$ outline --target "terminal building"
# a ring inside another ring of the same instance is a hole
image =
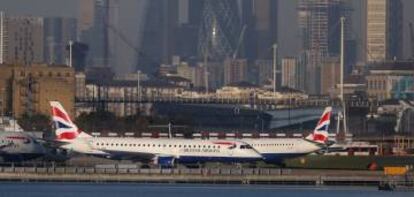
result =
[[[410,62],[387,62],[385,63],[377,64],[373,65],[366,77],[367,91],[368,96],[375,99],[379,100],[396,99],[410,99],[414,98],[414,72],[413,67],[414,63]]]

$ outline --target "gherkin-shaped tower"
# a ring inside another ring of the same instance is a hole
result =
[[[221,61],[228,57],[232,56],[233,52],[235,51],[241,30],[238,1],[236,0],[205,0],[202,13],[202,20],[199,31],[198,50],[198,54],[200,58],[208,57],[209,61]]]

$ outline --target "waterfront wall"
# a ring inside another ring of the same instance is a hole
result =
[[[237,184],[294,184],[317,185],[377,185],[381,182],[389,180],[389,177],[385,177],[381,171],[355,171],[333,170],[301,170],[293,169],[245,168],[241,169],[219,168],[183,169],[151,169],[129,168],[96,168],[74,167],[53,167],[49,168],[39,167],[2,167],[0,170],[0,181],[33,181],[48,182],[52,181],[65,182],[124,182],[147,183],[197,183],[224,184],[228,183]],[[400,177],[392,177],[396,181],[405,182],[414,180],[414,174],[407,174],[406,176]]]

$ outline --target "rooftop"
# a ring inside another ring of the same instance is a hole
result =
[[[414,71],[414,62],[412,61],[389,61],[391,62],[374,63],[370,65],[369,66],[369,70],[409,70]]]
[[[284,86],[285,87],[281,87],[277,89],[278,92],[283,93],[303,93],[303,91],[299,90]]]
[[[259,86],[245,81],[241,81],[239,82],[231,83],[225,86],[231,87],[235,87],[248,88],[259,88]]]
[[[344,83],[347,84],[365,84],[365,80],[364,76],[360,75],[348,75],[350,76],[346,76],[344,80]]]
[[[122,87],[135,87],[137,86],[137,82],[136,81],[122,80],[116,80],[100,81],[99,84],[95,81],[93,79],[92,81],[88,81],[85,83],[90,84],[94,84],[103,86]],[[146,87],[156,87],[171,88],[175,88],[179,87],[179,86],[169,83],[163,80],[150,80],[146,81],[141,81],[140,84],[141,86]]]

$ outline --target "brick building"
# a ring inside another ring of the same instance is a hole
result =
[[[74,115],[75,82],[75,74],[73,69],[69,67],[60,65],[55,65],[35,64],[30,66],[10,65],[4,64],[0,66],[0,110],[3,115],[12,115],[16,117],[20,117],[24,114],[31,114],[38,113],[46,115],[50,113],[49,101],[54,100],[59,100],[67,110],[70,115]]]

